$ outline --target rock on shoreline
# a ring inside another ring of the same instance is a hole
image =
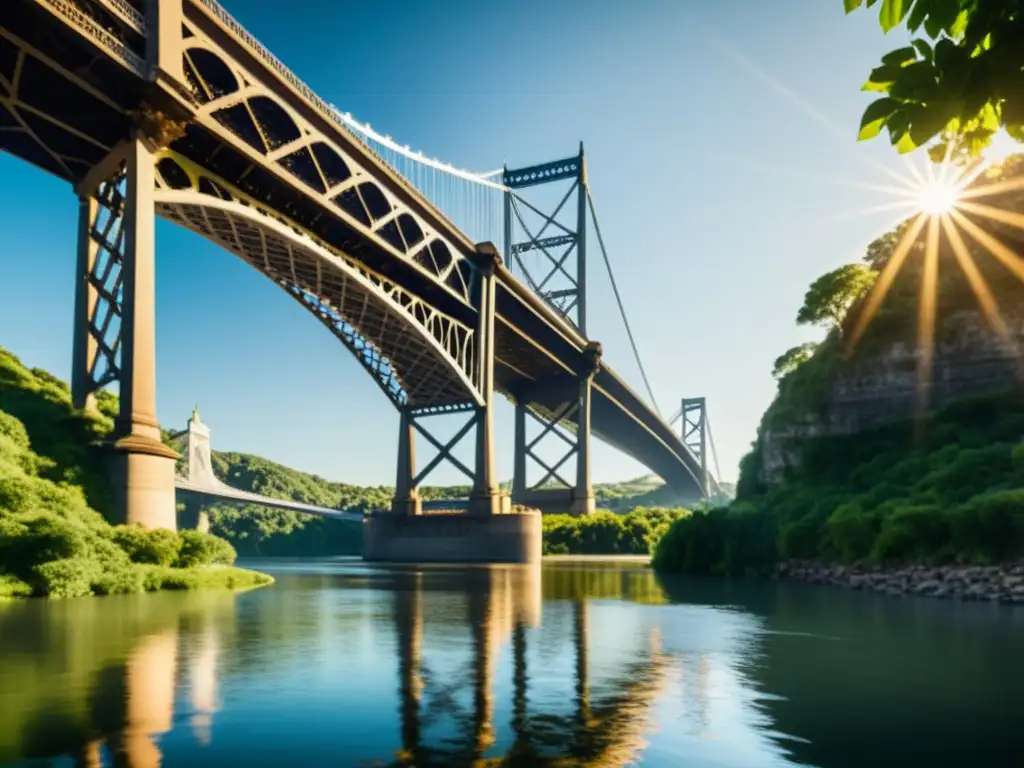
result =
[[[1024,605],[1024,562],[1014,562],[991,566],[953,565],[939,566],[915,565],[892,567],[831,564],[817,561],[789,561],[777,565],[775,578],[817,584],[826,584],[893,595],[908,595],[975,600]]]

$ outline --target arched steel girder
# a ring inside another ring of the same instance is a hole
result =
[[[359,265],[292,224],[264,211],[258,202],[250,200],[222,180],[212,179],[172,153],[165,153],[187,174],[190,186],[173,190],[158,165],[158,188],[153,195],[158,213],[224,247],[274,281],[316,316],[351,351],[396,406],[438,405],[470,401],[482,406],[482,399],[473,380],[473,330],[434,308],[405,289]]]

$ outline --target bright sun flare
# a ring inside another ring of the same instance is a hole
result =
[[[959,187],[949,182],[943,181],[934,181],[927,184],[920,189],[917,205],[920,211],[929,214],[942,214],[950,212],[956,205],[959,199],[961,191]]]

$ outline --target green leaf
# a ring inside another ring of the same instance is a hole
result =
[[[892,66],[884,65],[873,70],[867,82],[862,88],[862,90],[888,90],[888,88],[897,78],[900,72],[900,68]]]
[[[910,124],[909,117],[906,111],[902,109],[898,109],[890,115],[886,122],[886,126],[889,132],[890,140],[893,145],[897,144],[903,135],[907,133]]]
[[[929,7],[929,3],[924,0],[916,0],[910,13],[907,20],[907,25],[910,32],[914,33],[919,29],[925,18],[928,13]]]
[[[926,41],[922,39],[915,39],[911,43],[923,59],[930,61],[933,60],[934,53],[930,44]]]
[[[919,146],[914,141],[909,132],[903,134],[899,140],[895,145],[896,149],[899,154],[905,154],[914,150]]]
[[[884,33],[887,33],[901,23],[909,10],[910,3],[906,0],[883,0],[879,18]]]
[[[928,13],[924,23],[925,30],[932,39],[937,38],[943,31],[947,32],[957,19],[960,9],[959,0],[931,0],[928,4]]]
[[[889,66],[902,67],[917,60],[917,53],[916,48],[909,46],[889,52],[882,57],[882,63]]]
[[[891,98],[882,98],[873,102],[866,108],[861,120],[861,125],[858,140],[864,140],[876,137],[887,121],[899,107],[899,102]]]
[[[863,0],[844,0],[844,5],[845,13],[849,14],[851,12],[861,6]]]
[[[947,121],[947,115],[937,106],[929,106],[927,107],[919,107],[911,113],[911,123],[909,135],[917,146],[923,146],[941,132]]]
[[[965,33],[969,19],[969,15],[967,11],[963,11],[958,13],[954,20],[949,26],[947,31],[950,36],[955,39],[961,38]]]
[[[931,63],[924,61],[918,61],[900,70],[895,80],[889,88],[889,93],[896,98],[920,102],[930,101],[935,95],[937,87],[935,67]]]

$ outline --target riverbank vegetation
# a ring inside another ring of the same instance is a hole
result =
[[[109,501],[102,473],[102,459],[95,444],[112,429],[110,395],[104,396],[100,414],[77,414],[72,410],[67,386],[44,371],[27,369],[14,356],[0,348],[0,598],[34,596],[66,597],[208,587],[243,588],[271,582],[269,576],[232,567],[236,553],[229,543],[213,535],[190,531],[149,530],[111,525],[99,510],[109,513]]]
[[[601,510],[589,516],[545,515],[542,520],[543,542],[543,552],[547,555],[585,554],[589,555],[648,554],[673,522],[689,514],[684,508],[637,508],[623,515]]]
[[[926,396],[931,380],[918,345],[919,301],[924,274],[925,232],[913,239],[906,259],[870,323],[860,323],[874,278],[887,267],[910,223],[906,222],[869,245],[863,264],[844,272],[846,279],[820,279],[809,290],[798,321],[824,323],[828,332],[823,342],[794,348],[776,360],[777,394],[764,416],[752,451],[741,462],[735,503],[679,520],[661,538],[652,563],[660,571],[725,574],[766,573],[780,561],[813,558],[829,562],[885,564],[999,563],[1024,556],[1024,394],[1011,375],[1019,357],[1019,336],[1001,364],[984,358],[985,371],[971,369],[977,336],[960,336],[965,327],[986,325],[973,288],[947,241],[941,243],[938,255],[935,343],[959,350],[945,364],[944,376],[977,383],[977,394],[956,399],[930,412],[905,408],[903,418],[847,434],[808,435],[829,432],[827,416],[836,381],[886,380],[895,359],[903,360]],[[974,240],[968,246],[968,254],[998,313],[995,327],[1020,328],[1024,288],[1019,277]],[[995,208],[1024,211],[1024,195],[1016,183],[1024,179],[1024,156],[1009,158],[980,175],[976,184],[999,183],[1006,191],[986,198]],[[1024,252],[1024,234],[1010,226],[986,221],[985,231],[1017,253]],[[770,443],[777,463],[780,453],[800,457],[770,476],[765,464]],[[893,356],[900,348],[918,351],[915,357]],[[1002,392],[990,382],[999,379],[1009,382]],[[889,397],[883,384],[874,397]]]

